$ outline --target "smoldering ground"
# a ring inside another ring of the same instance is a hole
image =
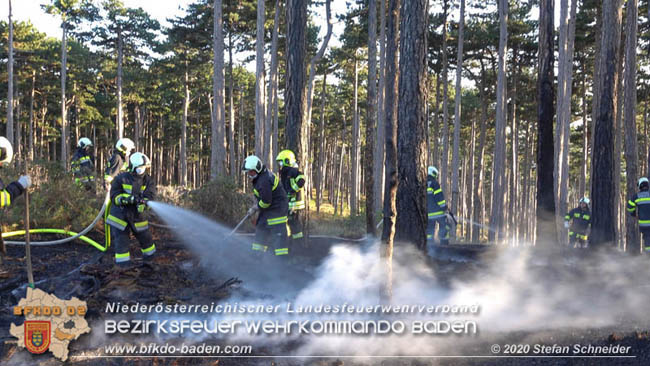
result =
[[[601,327],[616,327],[622,331],[650,326],[647,315],[648,293],[645,278],[649,270],[648,258],[631,258],[615,252],[602,252],[587,256],[585,252],[565,250],[548,250],[527,246],[495,249],[496,253],[481,259],[478,263],[437,261],[424,256],[411,245],[396,242],[393,261],[393,294],[391,303],[397,305],[479,305],[479,314],[394,314],[389,317],[396,320],[474,320],[478,325],[478,335],[414,335],[409,332],[397,335],[291,335],[251,336],[240,334],[231,338],[236,341],[246,339],[256,344],[287,349],[281,345],[292,341],[291,354],[298,355],[425,355],[461,352],[482,341],[512,332],[554,332],[566,329],[580,330]],[[231,230],[193,213],[169,206],[154,206],[156,213],[173,228],[179,237],[201,260],[201,264],[217,276],[236,276],[243,280],[244,292],[235,292],[229,302],[279,304],[284,307],[288,301],[296,305],[349,304],[356,306],[380,304],[379,291],[385,275],[384,264],[379,255],[379,243],[372,240],[359,245],[335,244],[317,268],[302,268],[271,260],[263,262],[251,255],[250,238],[226,236]],[[251,319],[281,321],[289,319],[362,320],[386,318],[386,314],[287,314],[281,312],[273,315],[263,314],[246,315]],[[229,315],[218,315],[220,321],[237,318]],[[446,271],[447,266],[454,266],[455,271]],[[475,350],[485,355],[489,350]]]

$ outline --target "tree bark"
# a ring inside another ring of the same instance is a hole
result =
[[[230,78],[229,79],[229,125],[230,127],[228,131],[228,154],[230,165],[230,176],[232,177],[236,176],[239,172],[237,168],[238,163],[235,157],[235,144],[234,140],[235,134],[235,123],[234,90],[233,60],[233,49],[232,32],[229,32],[229,66],[228,64]]]
[[[474,178],[474,211],[472,217],[472,221],[482,226],[484,218],[483,213],[484,208],[483,201],[483,188],[484,166],[483,162],[485,149],[487,126],[487,119],[488,105],[486,93],[487,83],[487,77],[483,61],[481,61],[481,80],[479,84],[479,93],[481,104],[480,129],[476,164],[478,171]],[[481,230],[479,225],[472,233],[472,243],[480,243]]]
[[[359,181],[360,135],[360,126],[358,102],[358,66],[357,53],[355,49],[354,72],[354,86],[353,119],[352,142],[352,149],[351,162],[352,166],[351,177],[351,198],[350,215],[354,216],[358,215],[359,208],[358,203],[359,198],[358,194],[359,190]]]
[[[366,196],[366,232],[371,235],[375,236],[375,202],[374,198],[376,194],[374,181],[375,173],[373,164],[369,163],[373,161],[373,142],[375,139],[375,135],[377,120],[377,53],[377,11],[376,0],[369,0],[368,32],[369,36],[368,41],[368,78],[366,130],[365,161],[366,170],[364,176]]]
[[[32,73],[30,95],[29,123],[28,132],[29,136],[28,137],[28,159],[33,160],[34,158],[34,109],[35,93],[35,89],[36,71],[33,69]]]
[[[266,145],[264,99],[264,89],[265,85],[263,76],[265,67],[264,58],[264,33],[265,11],[265,0],[257,0],[257,7],[256,40],[256,72],[255,95],[255,154],[269,167],[271,167],[271,162],[268,145]]]
[[[554,57],[553,28],[554,5],[552,0],[541,0],[540,5],[539,38],[537,95],[538,137],[536,158],[537,164],[537,190],[536,197],[537,205],[536,212],[537,220],[536,229],[537,233],[536,240],[536,245],[547,245],[557,240],[557,229],[555,223],[555,197],[553,185],[554,159],[553,119],[554,89],[553,69]]]
[[[614,138],[613,131],[616,103],[616,95],[615,90],[618,76],[617,67],[619,56],[621,20],[621,0],[604,0],[602,12],[602,29],[607,29],[607,32],[602,32],[601,43],[601,53],[598,66],[600,74],[599,85],[599,108],[594,131],[594,141],[592,157],[593,171],[599,173],[593,176],[591,184],[591,190],[593,206],[591,244],[596,247],[607,245],[613,245],[615,241],[615,223],[611,216],[615,209],[614,205],[616,192],[611,189],[615,185],[613,172],[614,158]]]
[[[427,0],[413,0],[403,2],[401,11],[399,81],[398,134],[398,168],[400,182],[396,202],[398,211],[396,233],[396,239],[412,243],[422,250],[426,251],[426,227],[427,223],[426,206],[426,117],[425,113],[426,95],[426,32]]]
[[[117,39],[118,45],[117,74],[117,105],[116,126],[117,130],[118,138],[123,138],[124,128],[123,112],[122,99],[123,73],[123,42],[121,29],[121,25],[118,25]],[[64,32],[64,39],[65,37],[65,30]]]
[[[626,188],[627,196],[631,196],[637,189],[638,161],[636,114],[637,95],[636,88],[636,56],[638,21],[638,0],[630,0],[627,2],[626,17],[626,50],[624,78],[624,82],[625,134]],[[641,253],[641,249],[636,220],[629,215],[625,215],[626,219],[626,252],[637,255]]]
[[[400,15],[400,0],[388,0],[389,4],[386,35],[385,105],[385,131],[386,135],[385,162],[385,178],[386,184],[384,194],[382,241],[381,256],[384,264],[383,281],[380,293],[381,300],[385,303],[390,302],[392,297],[392,266],[393,244],[395,233],[395,227],[397,215],[396,204],[396,195],[398,187],[397,158],[397,116],[398,98],[397,89],[399,77],[398,72],[399,23]]]
[[[67,130],[66,91],[67,67],[67,26],[64,20],[62,27],[61,62],[61,124],[62,128],[61,141],[61,162],[63,167],[67,172],[68,166],[68,157],[67,146],[68,146],[66,138],[67,134]],[[120,66],[118,63],[118,100],[121,100],[121,95],[119,94],[121,91],[121,77],[119,74]],[[12,142],[13,136],[13,120],[8,126],[8,137]],[[9,132],[10,126],[12,130],[10,134]]]
[[[459,189],[459,144],[461,124],[461,101],[462,97],[461,82],[462,77],[464,24],[465,10],[465,0],[460,0],[460,18],[458,26],[458,39],[457,60],[456,73],[455,96],[455,109],[454,132],[453,146],[452,167],[452,198],[450,207],[452,212],[457,213],[458,211]],[[455,237],[453,232],[449,234],[453,237]]]
[[[187,124],[189,105],[190,101],[189,78],[189,74],[187,60],[185,63],[186,70],[185,68],[183,83],[184,88],[183,111],[181,125],[181,132],[180,155],[181,169],[179,182],[181,186],[185,187],[187,183]]]
[[[441,175],[439,178],[439,182],[444,192],[448,188],[446,183],[448,180],[448,159],[449,151],[448,114],[448,68],[447,45],[448,0],[443,0],[443,25],[442,52],[443,72],[442,70],[443,86],[443,120],[441,129],[442,131],[442,154],[440,163],[441,169]]]
[[[379,12],[380,20],[379,43],[379,80],[377,100],[377,129],[375,142],[374,161],[374,212],[378,212],[382,211],[385,174],[384,176],[385,140],[385,106],[384,102],[385,90],[385,74],[386,62],[385,58],[386,54],[385,50],[386,42],[386,0],[380,0],[380,7]]]
[[[507,38],[508,4],[507,0],[498,0],[499,21],[500,25],[499,55],[497,81],[496,116],[495,139],[495,150],[493,166],[493,182],[491,220],[491,226],[497,233],[490,231],[490,241],[501,240],[505,233],[503,232],[504,216],[503,204],[501,202],[505,193],[505,166],[506,150],[505,131],[507,116],[506,93],[506,66]]]
[[[267,123],[267,127],[270,133],[269,136],[271,141],[267,143],[270,150],[269,155],[271,159],[280,152],[276,150],[276,143],[277,135],[274,130],[275,111],[277,107],[278,70],[278,49],[279,27],[275,26],[272,31],[271,52],[270,74],[269,78],[268,97],[267,111],[266,115]],[[276,0],[275,7],[274,24],[279,24],[280,20],[281,4],[279,0]]]
[[[323,76],[321,100],[321,111],[319,131],[319,137],[318,150],[319,152],[317,173],[318,171],[318,181],[316,187],[317,192],[316,197],[316,204],[317,212],[320,212],[320,207],[323,199],[324,179],[326,169],[325,138],[325,108],[327,96],[326,90],[327,82],[327,69]]]
[[[211,178],[214,179],[219,175],[223,175],[225,172],[224,162],[225,154],[225,110],[224,106],[225,102],[224,97],[224,45],[223,30],[222,7],[222,0],[214,0],[213,7],[214,16],[213,33],[213,95],[214,99],[212,107],[211,144]]]

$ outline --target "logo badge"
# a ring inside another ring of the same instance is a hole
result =
[[[25,346],[29,352],[37,354],[44,353],[49,348],[51,337],[51,321],[24,321],[24,327],[25,337],[24,335]]]

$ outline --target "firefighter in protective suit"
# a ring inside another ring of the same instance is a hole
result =
[[[252,250],[258,253],[267,252],[270,246],[273,250],[272,254],[277,257],[282,256],[286,256],[290,253],[287,244],[287,220],[288,204],[287,195],[280,181],[279,177],[265,167],[257,156],[252,155],[247,157],[244,161],[242,169],[252,181],[254,189],[253,190],[257,203],[249,209],[248,214],[253,216],[257,211],[259,213],[256,219],[253,219],[253,223],[256,228],[255,237],[252,246]]]
[[[573,209],[566,214],[564,224],[565,228],[569,229],[569,245],[574,245],[574,248],[587,248],[588,244],[588,238],[591,227],[591,214],[589,206],[590,200],[586,197],[582,197],[579,202],[579,206]]]
[[[630,215],[638,219],[640,231],[643,237],[643,249],[645,254],[650,256],[650,184],[648,178],[644,177],[639,179],[638,184],[639,192],[635,193],[630,199],[627,204],[627,210]]]
[[[93,145],[91,140],[83,136],[77,143],[77,148],[71,160],[71,171],[75,178],[75,184],[82,185],[88,190],[94,189],[95,173],[94,160],[90,152]]]
[[[305,183],[305,177],[302,172],[298,169],[295,154],[290,150],[283,150],[277,155],[276,160],[280,168],[280,176],[283,187],[287,193],[288,203],[288,224],[290,231],[289,235],[291,239],[296,240],[303,238],[303,229],[298,217],[297,211],[305,209],[305,202],[303,198],[303,190]]]
[[[129,158],[131,153],[135,148],[134,142],[128,138],[120,138],[116,143],[114,148],[112,150],[111,156],[105,169],[104,180],[107,190],[110,190],[111,183],[118,174],[127,171],[129,166]],[[106,247],[109,247],[111,243],[111,231],[107,219],[111,209],[112,201],[109,200],[108,204],[105,210],[104,218],[105,238],[105,243]]]
[[[447,205],[441,188],[437,180],[438,176],[438,172],[437,168],[433,166],[428,166],[427,187],[427,211],[428,215],[427,236],[427,241],[432,242],[434,237],[436,223],[438,226],[438,238],[441,245],[447,245],[449,242],[449,233],[450,229],[446,212],[447,210]]]
[[[155,184],[146,171],[150,166],[150,160],[144,153],[136,152],[130,156],[129,171],[117,175],[111,184],[110,197],[112,204],[107,221],[111,228],[111,235],[115,243],[115,262],[119,265],[128,265],[130,261],[129,242],[129,233],[133,232],[140,245],[144,260],[150,260],[156,249],[149,228],[148,221],[142,216],[149,201],[154,199],[156,192]]]
[[[23,175],[18,180],[7,185],[6,186],[0,178],[0,207],[3,208],[11,205],[12,201],[25,192],[25,190],[31,186],[31,180],[29,176]],[[10,163],[13,158],[13,149],[9,140],[4,137],[0,136],[0,168]]]

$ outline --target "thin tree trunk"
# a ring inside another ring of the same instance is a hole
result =
[[[266,145],[264,99],[264,77],[263,79],[265,65],[264,60],[264,33],[265,11],[265,0],[257,0],[256,52],[256,62],[255,107],[255,153],[267,166],[271,167],[271,159],[269,155],[268,143]]]
[[[234,99],[234,86],[233,63],[233,52],[232,32],[229,32],[229,73],[230,77],[229,82],[229,119],[228,142],[228,147],[230,166],[230,176],[232,177],[238,174],[240,172],[237,168],[238,162],[235,157],[235,145],[234,138],[235,134]]]
[[[603,5],[602,1],[598,1],[595,3],[596,7],[596,22],[594,31],[595,37],[594,54],[595,56],[592,89],[592,112],[590,145],[593,149],[595,146],[595,126],[600,110],[600,85],[601,71],[599,66],[602,53],[601,50],[603,27],[602,22],[602,13]],[[588,185],[591,186],[594,175],[593,164],[593,160],[590,169],[589,180]]]
[[[385,58],[386,34],[386,0],[380,0],[380,5],[379,14],[380,18],[379,45],[379,80],[377,100],[377,130],[375,142],[374,161],[374,212],[382,212],[385,173],[384,175],[385,139],[385,106],[384,102],[385,90],[385,74],[386,62]]]
[[[323,198],[324,182],[325,166],[326,168],[325,157],[325,109],[326,101],[327,69],[323,76],[323,82],[321,98],[321,111],[319,133],[319,137],[320,141],[318,145],[319,147],[318,167],[317,169],[318,175],[316,203],[317,212],[320,212],[320,208]]]
[[[375,177],[374,165],[369,163],[373,160],[373,144],[377,121],[377,117],[376,113],[377,109],[377,44],[377,13],[376,0],[369,0],[369,10],[368,25],[369,29],[368,48],[368,80],[366,120],[365,171],[364,175],[366,200],[366,232],[374,236],[376,231],[375,226],[374,197],[377,193],[375,192],[374,175]]]
[[[351,205],[350,209],[353,216],[358,215],[358,201],[359,179],[359,166],[360,140],[359,142],[360,130],[359,112],[358,103],[358,62],[355,49],[354,72],[354,87],[353,118],[352,141],[352,153],[351,157],[352,159],[351,163],[352,167],[351,176]]]
[[[623,206],[621,194],[623,193],[621,187],[621,179],[620,179],[622,168],[621,164],[623,148],[623,139],[622,135],[623,123],[623,68],[625,60],[625,49],[623,46],[625,42],[625,36],[621,30],[621,36],[619,50],[619,57],[617,65],[617,80],[615,92],[616,97],[616,102],[614,114],[615,123],[614,130],[614,163],[613,172],[615,185],[614,189],[616,193],[614,203],[615,210],[613,213],[613,218],[615,221],[615,246],[624,250],[623,236],[624,218],[622,211]]]
[[[33,161],[34,157],[34,108],[35,86],[36,72],[34,69],[32,72],[30,95],[29,124],[28,133],[29,134],[28,139],[28,159]]]
[[[124,128],[123,112],[122,99],[123,73],[123,41],[122,37],[121,26],[118,26],[117,38],[118,46],[117,73],[117,109],[116,124],[117,128],[118,138],[123,138]]]
[[[214,99],[212,107],[212,121],[211,130],[212,134],[211,149],[211,166],[210,170],[212,179],[225,173],[224,161],[225,153],[225,135],[224,80],[224,45],[223,30],[222,7],[222,0],[214,0],[213,6],[214,16],[213,43],[213,95]]]
[[[507,38],[508,4],[507,0],[498,0],[499,21],[500,25],[499,50],[499,56],[497,80],[495,150],[493,168],[493,182],[491,220],[491,225],[499,236],[497,238],[494,232],[490,231],[490,241],[502,239],[504,234],[503,229],[504,220],[503,204],[496,204],[502,200],[505,192],[505,162],[506,154],[505,131],[507,115],[506,96],[506,66]]]
[[[624,73],[625,85],[624,95],[625,101],[625,150],[626,172],[626,185],[627,195],[631,196],[636,190],[638,171],[638,158],[636,116],[637,93],[636,90],[636,56],[638,21],[638,0],[629,0],[627,3],[626,16],[626,40],[625,75]],[[641,253],[637,224],[632,216],[626,215],[626,252],[637,255]]]
[[[588,144],[589,142],[588,135],[587,106],[587,101],[586,97],[587,93],[586,82],[586,74],[583,69],[582,80],[582,113],[583,133],[582,140],[583,144],[582,149],[582,160],[581,173],[579,177],[579,195],[586,195],[586,181],[588,170]]]
[[[63,168],[67,171],[68,165],[68,157],[66,135],[67,137],[67,123],[68,125],[66,109],[66,94],[67,62],[67,28],[64,21],[62,34],[61,55],[61,124],[62,128],[61,141],[61,160]],[[118,91],[119,94],[121,84],[120,74],[118,77]],[[9,134],[8,130],[8,136],[13,136],[13,134]],[[13,122],[7,127],[12,126]],[[118,99],[121,96],[118,94]],[[11,137],[9,137],[11,142]]]
[[[13,48],[13,33],[12,6],[11,0],[9,0],[9,14],[8,18],[9,28],[8,53],[8,62],[7,66],[8,78],[7,107],[7,114],[6,137],[13,145],[13,132],[14,122],[13,117],[14,99],[14,73],[13,69],[14,65]],[[65,36],[65,29],[64,34]]]
[[[396,195],[398,187],[397,158],[397,116],[398,96],[397,92],[398,80],[398,57],[399,35],[400,0],[389,0],[386,40],[385,105],[385,132],[386,136],[385,177],[386,184],[384,194],[383,221],[381,256],[383,260],[383,279],[380,294],[381,300],[385,303],[390,302],[392,297],[392,266],[393,244],[395,233],[395,224],[397,216],[396,203]]]
[[[455,91],[455,109],[454,132],[453,146],[452,167],[452,189],[451,212],[458,212],[459,186],[459,150],[461,122],[461,101],[462,97],[461,82],[462,77],[464,24],[465,10],[465,0],[460,0],[460,18],[458,26],[458,42]],[[450,236],[455,237],[453,231]]]
[[[478,145],[476,166],[478,167],[478,172],[474,178],[474,211],[472,217],[472,221],[482,226],[484,216],[483,214],[484,210],[483,189],[484,166],[483,162],[484,156],[487,131],[487,111],[488,106],[486,92],[487,85],[486,74],[483,62],[481,60],[481,81],[479,85],[479,92],[481,103],[481,111],[480,124],[479,143]],[[481,230],[479,225],[472,233],[472,243],[480,243]]]
[[[266,115],[267,123],[266,125],[269,131],[268,135],[270,140],[267,144],[270,150],[269,155],[272,160],[279,152],[277,149],[277,134],[275,124],[274,122],[276,118],[275,110],[277,109],[278,70],[278,64],[279,26],[274,26],[272,32],[271,51],[270,74],[269,78],[268,97],[267,111]],[[274,24],[280,24],[281,1],[276,0],[275,7]]]
[[[443,86],[443,104],[442,141],[442,146],[443,144],[440,166],[441,164],[441,175],[439,181],[444,192],[448,187],[446,183],[448,180],[448,161],[449,151],[448,114],[448,68],[447,45],[448,0],[443,0],[443,25],[442,52],[443,72],[442,70]]]
[[[188,65],[185,61],[185,70],[183,82],[184,89],[183,110],[181,125],[180,159],[181,167],[180,177],[179,181],[180,185],[184,187],[187,186],[187,176],[188,172],[187,161],[187,123],[190,100],[189,80],[189,76]]]

